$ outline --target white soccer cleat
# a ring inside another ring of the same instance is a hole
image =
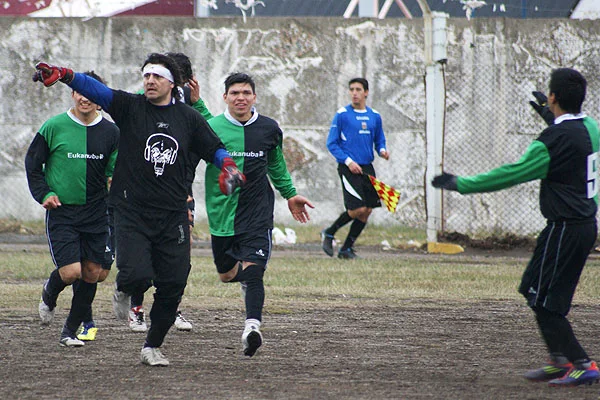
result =
[[[141,363],[151,366],[168,366],[169,362],[167,358],[162,354],[159,348],[148,347],[144,347],[141,351]]]
[[[130,329],[134,332],[147,332],[147,325],[145,321],[145,317],[144,312],[141,306],[136,306],[138,307],[131,308],[128,312],[129,325]]]
[[[181,314],[181,311],[178,311],[177,314],[174,324],[177,329],[181,331],[190,331],[194,328],[193,327],[190,321],[186,320]]]
[[[72,337],[63,337],[65,338],[61,338],[59,344],[64,347],[79,347],[84,346],[84,342],[76,338]]]
[[[55,312],[55,308],[51,310],[49,306],[44,302],[43,298],[41,298],[39,304],[38,309],[41,322],[42,325],[49,325],[52,321],[54,317]]]
[[[262,335],[259,329],[260,325],[259,321],[252,319],[248,319],[250,320],[246,320],[246,326],[242,335],[242,342],[244,350],[244,355],[251,357],[255,354],[258,349],[262,344]]]
[[[118,291],[115,286],[115,290],[112,297],[113,310],[117,319],[122,320],[127,320],[129,315],[130,303],[131,296],[123,292]]]

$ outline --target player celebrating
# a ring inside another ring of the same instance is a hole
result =
[[[246,356],[253,356],[262,343],[262,336],[260,329],[265,295],[263,277],[271,251],[271,231],[273,227],[274,195],[268,177],[282,196],[288,200],[288,206],[294,218],[301,223],[308,222],[309,216],[305,206],[314,207],[307,199],[297,194],[286,166],[282,150],[282,131],[274,120],[258,114],[254,106],[256,100],[255,83],[249,75],[242,73],[233,73],[226,78],[223,97],[227,107],[226,112],[209,120],[210,125],[232,153],[238,164],[242,167],[247,181],[245,185],[228,198],[215,188],[221,180],[218,167],[209,163],[205,171],[206,203],[214,260],[221,282],[240,282],[244,293],[246,312],[245,328],[242,335],[243,350]]]
[[[525,373],[525,378],[534,381],[548,381],[551,386],[573,386],[596,382],[600,377],[600,372],[576,338],[567,317],[575,290],[586,261],[597,237],[596,215],[597,209],[598,181],[597,161],[599,142],[599,132],[597,122],[580,112],[585,97],[587,84],[585,78],[577,71],[567,68],[552,70],[549,86],[548,108],[555,118],[553,123],[540,134],[517,163],[505,165],[482,174],[466,177],[459,177],[446,173],[435,177],[432,182],[433,187],[456,191],[462,194],[494,191],[541,178],[540,199],[540,209],[548,223],[540,234],[532,257],[523,275],[519,290],[535,314],[539,329],[550,354],[550,361],[545,367]]]
[[[95,80],[66,68],[39,62],[34,79],[49,87],[60,80],[98,104],[112,116],[120,131],[119,155],[117,159],[110,194],[110,202],[114,209],[115,238],[117,250],[117,289],[125,295],[117,299],[123,314],[129,312],[129,296],[152,281],[156,289],[150,316],[151,322],[141,354],[142,363],[153,366],[167,366],[169,362],[159,349],[176,318],[176,312],[185,288],[190,270],[190,244],[187,205],[186,172],[191,151],[195,152],[221,169],[220,180],[222,189],[229,194],[242,183],[244,178],[219,139],[198,112],[176,99],[178,86],[182,85],[180,71],[174,59],[162,54],[152,52],[142,65],[144,91],[142,95],[111,89]]]
[[[70,110],[47,121],[33,139],[25,158],[26,173],[31,194],[46,210],[46,227],[50,251],[56,268],[45,283],[38,311],[43,325],[49,324],[54,316],[57,298],[66,286],[73,284],[74,291],[71,308],[62,330],[60,340],[61,346],[78,347],[85,344],[76,337],[76,331],[81,323],[91,318],[91,307],[99,279],[103,280],[108,274],[108,270],[101,267],[107,264],[105,252],[109,234],[107,202],[107,180],[112,174],[116,159],[119,140],[119,130],[114,124],[103,118],[97,105],[75,89],[72,93],[74,105]],[[86,72],[84,76],[102,80],[94,72]],[[91,338],[89,331],[86,339]],[[91,333],[95,338],[95,330]]]
[[[373,152],[374,147],[379,155],[387,161],[389,157],[380,114],[366,105],[369,89],[368,81],[363,78],[355,78],[349,81],[349,92],[352,103],[339,109],[332,122],[327,140],[327,147],[338,163],[338,173],[342,183],[345,210],[331,226],[321,231],[322,248],[327,255],[333,256],[333,241],[335,233],[348,222],[353,221],[346,239],[338,253],[338,259],[353,259],[357,257],[353,247],[355,242],[365,227],[373,208],[382,206],[380,200],[367,175],[376,176],[372,163],[374,159]]]

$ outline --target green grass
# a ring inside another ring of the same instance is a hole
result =
[[[336,306],[348,306],[363,302],[380,302],[391,304],[414,299],[449,301],[522,300],[516,290],[527,260],[512,258],[495,258],[475,259],[464,256],[416,256],[399,254],[395,257],[375,258],[347,261],[301,253],[285,254],[283,250],[278,250],[278,256],[271,259],[265,278],[268,307],[281,312],[298,303]],[[31,308],[37,305],[42,284],[53,268],[48,254],[44,252],[3,252],[0,263],[0,308]],[[193,266],[185,296],[186,306],[209,307],[230,305],[241,308],[239,284],[224,284],[219,281],[212,259],[208,257],[192,257]],[[595,304],[600,296],[600,260],[592,258],[585,269],[574,302]],[[100,285],[97,298],[104,304],[109,302],[116,271],[114,267],[108,281]],[[69,307],[70,295],[59,297],[59,305]]]

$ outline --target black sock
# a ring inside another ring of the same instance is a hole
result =
[[[88,308],[82,316],[82,322],[85,324],[93,323],[92,307],[90,303]],[[73,292],[74,296],[79,287],[81,281],[80,279],[75,281],[72,285]],[[94,289],[94,298],[96,292],[97,284]]]
[[[62,336],[74,336],[76,331],[83,320],[83,317],[91,306],[96,293],[97,283],[89,283],[82,280],[78,283],[78,287],[72,299],[71,309],[64,325]]]
[[[330,235],[335,235],[336,232],[342,227],[352,220],[347,211],[344,211],[333,224],[325,230],[325,234],[326,233]]]
[[[264,304],[265,295],[263,278],[264,274],[264,267],[257,265],[250,265],[244,269],[243,269],[241,261],[238,265],[238,271],[235,277],[229,282],[242,282],[246,284],[245,298],[246,314],[246,319],[254,318],[260,321],[262,320],[262,311]]]
[[[366,223],[359,220],[355,219],[351,226],[347,237],[341,249],[342,250],[346,250],[353,247],[354,243],[359,236],[366,225]]]
[[[144,297],[144,292],[140,292],[142,293],[135,293],[131,295],[130,304],[130,308],[138,307],[143,305]]]
[[[64,289],[67,285],[62,279],[59,273],[57,268],[50,275],[50,276],[44,287],[42,295],[44,303],[48,305],[51,310],[56,307],[56,303],[58,296]]]

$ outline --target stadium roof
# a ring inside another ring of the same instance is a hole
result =
[[[195,6],[202,5],[208,6],[210,15],[219,16],[239,16],[242,10],[249,16],[254,12],[258,17],[275,16],[285,16],[298,17],[302,16],[331,17],[342,16],[349,8],[350,0],[0,0],[0,15],[28,15],[34,17],[105,17],[119,15],[194,15]],[[432,11],[444,12],[453,17],[465,17],[468,11],[471,17],[543,18],[562,18],[593,19],[600,18],[600,0],[595,0],[426,0]],[[407,14],[416,18],[421,17],[422,13],[417,0],[378,0],[381,9],[389,1],[389,10],[384,16],[388,18],[406,18]],[[354,7],[351,17],[358,17],[358,7]],[[405,13],[401,8],[400,4],[406,7]]]

